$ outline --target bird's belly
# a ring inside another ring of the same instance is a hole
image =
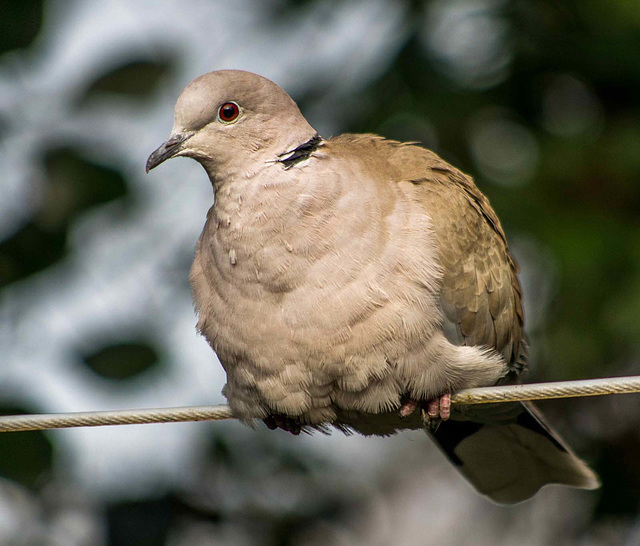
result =
[[[413,200],[396,199],[397,215],[354,215],[356,224],[333,231],[331,236],[320,240],[317,229],[324,226],[325,216],[317,214],[282,228],[279,220],[272,225],[262,218],[258,224],[239,216],[215,230],[205,227],[190,276],[199,317],[198,330],[207,338],[227,372],[226,395],[235,414],[244,419],[260,418],[275,412],[295,416],[310,424],[332,422],[340,409],[377,413],[397,408],[412,379],[401,362],[430,362],[425,354],[435,331],[440,331],[442,317],[437,302],[440,274],[437,264],[437,250],[429,219]],[[216,210],[208,220],[217,223]],[[375,209],[375,199],[366,203]]]
[[[339,285],[331,275],[316,279],[312,271],[306,271],[304,282],[290,284],[280,291],[273,291],[263,281],[247,283],[246,272],[240,268],[230,276],[208,268],[207,276],[199,273],[202,265],[195,261],[192,282],[200,317],[198,327],[212,345],[227,373],[225,392],[235,415],[248,420],[277,412],[298,417],[303,423],[314,424],[333,422],[340,410],[354,410],[369,413],[388,412],[399,407],[401,396],[407,392],[407,382],[396,363],[407,358],[420,359],[439,319],[426,287],[400,275],[383,274],[385,267],[366,268],[347,283]]]

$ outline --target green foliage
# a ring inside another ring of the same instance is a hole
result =
[[[158,363],[158,355],[152,345],[144,342],[127,341],[105,346],[89,354],[83,355],[83,362],[95,373],[105,378],[120,380],[128,380],[144,372]]]
[[[11,479],[21,484],[34,489],[41,487],[51,475],[54,447],[47,433],[39,431],[20,433],[6,433],[0,434],[0,476]],[[30,412],[25,407],[14,405],[3,404],[0,408],[0,415],[23,414]]]
[[[0,19],[2,22],[0,25],[0,54],[15,49],[27,47],[33,42],[41,29],[43,16],[43,0],[3,0],[0,4]]]
[[[603,485],[602,492],[599,503],[596,509],[599,517],[614,516],[624,516],[637,513],[640,508],[640,468],[637,463],[640,457],[640,440],[637,434],[627,433],[615,439],[612,445],[608,445],[603,451],[598,468]]]
[[[0,242],[0,288],[42,270],[63,258],[66,244],[66,230],[48,229],[33,221],[29,221],[9,238]]]
[[[130,99],[135,98],[142,99],[149,98],[149,96],[167,76],[172,64],[170,60],[165,61],[135,61],[119,66],[95,79],[89,86],[79,100],[79,104],[85,104],[89,101],[108,94],[122,95]]]
[[[0,243],[0,288],[44,269],[59,261],[65,256],[67,235],[72,222],[82,213],[93,207],[118,199],[126,194],[127,188],[124,178],[117,170],[97,164],[87,159],[73,148],[65,147],[52,149],[44,153],[43,162],[46,177],[42,180],[42,196],[39,207],[33,212],[33,216],[12,235]]]

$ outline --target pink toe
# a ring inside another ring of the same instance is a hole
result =
[[[413,400],[409,400],[403,404],[399,411],[400,417],[406,417],[412,414],[415,410],[417,406],[417,402]]]
[[[436,418],[439,416],[440,412],[440,406],[438,398],[433,400],[429,400],[427,404],[427,413],[430,418]]]
[[[439,411],[441,420],[446,420],[450,418],[451,410],[450,412],[451,406],[451,397],[450,392],[441,396],[439,402]]]

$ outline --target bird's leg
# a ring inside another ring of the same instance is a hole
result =
[[[262,419],[267,427],[272,430],[279,428],[295,435],[299,435],[302,427],[296,419],[282,414],[274,414]]]

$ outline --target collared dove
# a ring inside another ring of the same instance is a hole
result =
[[[257,420],[296,433],[333,426],[366,434],[389,435],[403,428],[425,428],[452,462],[478,490],[500,504],[527,500],[546,484],[557,483],[588,489],[599,487],[598,478],[541,419],[531,404],[513,403],[450,409],[449,394],[459,389],[492,385],[517,377],[526,365],[521,290],[503,229],[488,201],[471,179],[428,150],[412,143],[401,143],[370,134],[348,134],[325,140],[312,128],[288,94],[270,80],[248,72],[227,70],[208,73],[192,81],[177,100],[172,135],[148,159],[146,172],[173,156],[194,157],[206,170],[216,195],[197,246],[190,277],[197,311],[198,328],[216,352],[227,374],[226,396],[235,417],[250,425]]]

